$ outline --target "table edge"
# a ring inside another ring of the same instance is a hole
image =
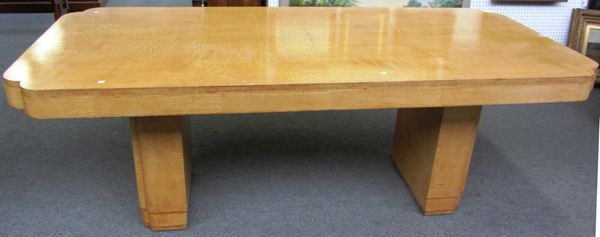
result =
[[[30,117],[39,119],[56,118],[124,117],[141,116],[152,116],[245,113],[280,112],[331,110],[371,109],[481,105],[538,103],[580,101],[586,100],[592,89],[595,78],[595,74],[588,76],[561,78],[500,79],[441,81],[419,81],[397,82],[287,85],[214,87],[103,89],[47,90],[32,90],[21,88],[18,81],[3,80],[8,103],[13,108],[22,109]]]

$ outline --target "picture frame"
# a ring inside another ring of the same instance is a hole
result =
[[[600,10],[582,9],[573,9],[571,25],[567,46],[600,63]],[[595,86],[600,85],[600,77],[596,76]]]
[[[280,6],[301,7],[402,7],[425,8],[460,8],[465,6],[466,1],[468,5],[469,0],[280,0]]]

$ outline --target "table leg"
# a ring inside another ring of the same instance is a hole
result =
[[[60,0],[51,0],[50,3],[52,4],[54,17],[55,21],[59,19],[62,15],[62,9],[60,4]]]
[[[474,106],[470,107],[457,107],[402,109],[398,109],[394,145],[394,160],[396,167],[425,215],[451,214],[458,206],[466,181],[473,148],[475,143],[481,106]]]
[[[191,153],[189,117],[171,116],[173,117],[134,117],[130,118],[131,135],[139,201],[143,224],[153,230],[171,230],[187,228],[189,193],[191,181]]]
[[[50,4],[51,4],[53,8],[53,12],[55,21],[57,20],[63,15],[67,13],[68,0],[50,0]]]

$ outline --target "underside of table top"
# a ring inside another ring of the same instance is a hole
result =
[[[9,103],[36,118],[142,116],[350,109],[459,106],[474,105],[576,101],[586,99],[593,84],[597,63],[565,47],[502,15],[466,9],[344,8],[99,8],[64,16],[42,35],[4,74],[4,84]]]

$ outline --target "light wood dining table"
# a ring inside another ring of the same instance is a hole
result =
[[[98,8],[62,16],[5,71],[3,83],[8,103],[35,119],[129,117],[140,210],[143,224],[154,230],[185,229],[188,224],[191,176],[190,115],[364,109],[397,109],[393,162],[425,215],[451,214],[457,209],[465,186],[476,136],[481,107],[485,105],[585,101],[593,86],[598,63],[502,15],[467,9],[348,8]]]

